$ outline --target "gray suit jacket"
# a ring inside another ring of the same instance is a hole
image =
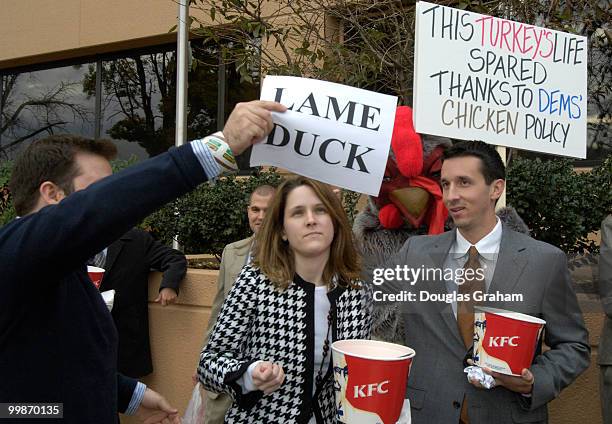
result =
[[[416,353],[407,384],[407,396],[411,402],[413,424],[429,423],[454,424],[459,422],[461,404],[466,394],[470,424],[547,422],[547,404],[588,367],[590,359],[588,335],[570,279],[565,254],[557,248],[511,230],[504,225],[500,249],[495,270],[488,293],[523,294],[523,301],[487,302],[487,306],[502,308],[543,318],[547,323],[543,335],[544,341],[551,349],[542,354],[539,345],[531,369],[536,379],[531,398],[527,398],[501,387],[483,391],[469,384],[463,370],[463,360],[467,353],[459,332],[451,303],[427,301],[403,302],[399,305],[386,305],[376,302],[375,307],[397,307],[402,315],[406,344],[415,349]],[[426,267],[443,268],[445,258],[455,239],[455,230],[436,236],[421,236],[410,238],[386,267],[393,268],[397,265],[415,268]],[[412,286],[402,281],[391,280],[375,288],[385,293],[406,290],[418,294],[422,291],[443,295],[447,293],[445,283],[439,280],[420,281]]]
[[[606,315],[600,341],[598,360],[599,365],[612,365],[612,215],[608,215],[602,223],[601,230],[601,238],[599,268],[599,289],[604,311]]]
[[[205,337],[205,343],[207,343],[211,332],[215,324],[220,311],[225,299],[245,264],[253,242],[253,235],[251,237],[229,244],[224,248],[217,283],[217,291],[212,308]],[[205,424],[222,424],[227,411],[232,404],[232,398],[227,394],[223,393],[219,394],[207,391],[205,403]]]
[[[217,292],[214,300],[206,334],[206,341],[207,341],[215,323],[224,301],[238,276],[244,266],[253,242],[253,236],[226,245],[223,251],[222,255],[217,283]]]

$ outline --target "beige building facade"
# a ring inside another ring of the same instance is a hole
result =
[[[178,7],[176,2],[164,0],[106,0],[102,1],[88,0],[26,0],[18,1],[2,0],[0,18],[0,69],[4,69],[101,54],[142,47],[149,47],[174,41],[176,36],[168,31],[177,23]]]
[[[85,136],[110,138],[118,145],[120,159],[142,159],[159,154],[174,144],[176,89],[176,29],[179,6],[175,0],[104,0],[26,0],[17,2],[0,0],[0,95],[6,100],[0,103],[0,158],[12,158],[32,140],[50,133],[68,132]],[[221,66],[217,46],[192,38],[192,55],[199,65],[190,69],[188,77],[189,85],[188,139],[199,138],[221,129],[225,119],[236,103],[257,98],[260,84],[243,82],[234,68]],[[193,14],[206,24],[206,16],[194,9]]]

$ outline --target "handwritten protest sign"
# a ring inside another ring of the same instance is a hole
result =
[[[372,195],[378,195],[388,157],[397,101],[395,97],[319,80],[284,76],[266,76],[262,86],[261,99],[277,101],[288,107],[287,113],[273,113],[274,128],[267,138],[253,147],[250,164],[280,166],[298,174],[355,191]]]
[[[417,2],[414,95],[414,113],[416,131],[463,139],[476,139],[499,145],[566,156],[586,158],[587,80],[587,43],[584,37],[424,2]]]

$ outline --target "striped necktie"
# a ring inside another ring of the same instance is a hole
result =
[[[469,349],[473,345],[474,329],[474,305],[473,294],[477,291],[485,292],[485,284],[484,275],[479,258],[479,253],[475,246],[471,246],[468,251],[468,259],[464,266],[465,271],[469,269],[473,270],[473,278],[468,280],[464,275],[464,283],[459,286],[459,294],[466,295],[470,300],[457,302],[457,321],[460,333],[465,346]],[[461,406],[460,421],[461,424],[469,424],[467,408],[467,398],[465,395]]]

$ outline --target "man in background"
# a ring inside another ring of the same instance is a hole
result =
[[[149,275],[152,270],[162,272],[162,279],[156,301],[164,307],[175,302],[179,292],[179,286],[185,277],[187,269],[187,262],[184,254],[157,241],[148,233],[138,228],[132,228],[101,253],[105,256],[96,255],[95,265],[106,269],[101,283],[100,291],[115,290],[114,304],[111,313],[117,328],[119,340],[118,349],[118,371],[128,376],[135,378],[146,376],[153,371],[150,346],[149,327],[148,300]]]

